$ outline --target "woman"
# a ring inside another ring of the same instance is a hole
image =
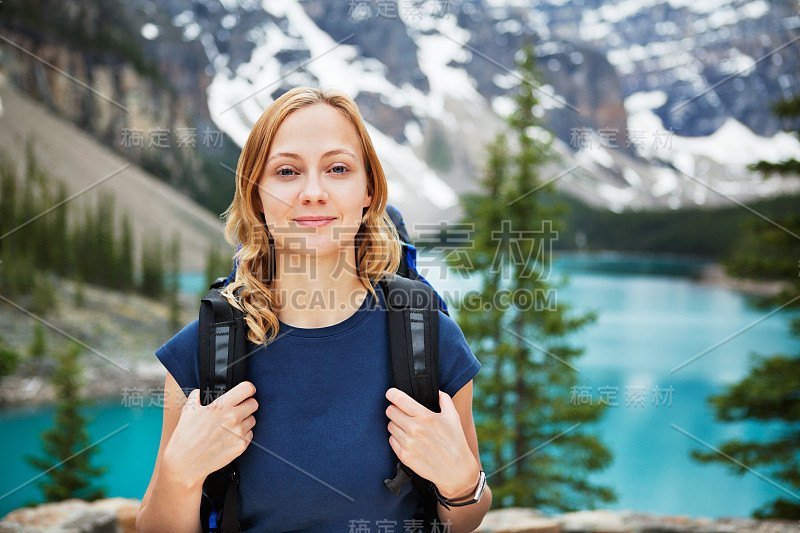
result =
[[[197,368],[198,320],[194,320],[155,353],[167,369],[162,436],[154,471],[136,521],[140,532],[200,532],[199,512],[203,479],[236,458],[240,470],[239,498],[241,531],[351,531],[377,528],[400,532],[407,529],[420,496],[408,482],[399,496],[389,493],[382,480],[393,476],[397,459],[434,484],[443,497],[457,502],[471,499],[482,474],[472,413],[472,380],[480,367],[456,324],[440,311],[439,337],[440,413],[431,412],[392,385],[383,295],[375,282],[395,272],[401,255],[395,230],[386,214],[387,182],[355,102],[340,92],[299,87],[284,94],[267,109],[255,125],[238,160],[235,197],[226,212],[226,240],[239,245],[237,277],[222,293],[244,312],[249,331],[247,379],[207,406],[200,405]],[[447,509],[438,504],[440,520],[453,532],[475,530],[492,502],[488,486],[479,502]],[[241,287],[240,301],[233,293]]]

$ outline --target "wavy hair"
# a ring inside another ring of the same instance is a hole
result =
[[[255,207],[260,205],[257,185],[262,173],[276,132],[288,115],[297,110],[315,104],[327,104],[338,110],[352,123],[360,137],[366,172],[368,190],[372,197],[372,204],[363,211],[361,223],[355,237],[358,276],[376,299],[374,284],[382,278],[394,276],[399,265],[401,250],[397,232],[386,211],[388,188],[385,175],[356,103],[341,91],[331,88],[296,87],[283,94],[268,107],[255,124],[241,152],[236,169],[236,186],[233,200],[222,216],[225,221],[225,240],[234,246],[241,245],[234,255],[237,265],[235,279],[220,292],[233,306],[242,311],[249,330],[247,338],[258,346],[273,341],[278,333],[279,321],[275,311],[278,300],[272,289],[272,281],[275,271],[274,245],[262,213]]]

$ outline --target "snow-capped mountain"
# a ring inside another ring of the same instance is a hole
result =
[[[484,147],[500,127],[519,77],[514,66],[514,54],[528,38],[535,42],[539,67],[539,110],[555,136],[555,146],[564,159],[545,172],[544,179],[559,176],[556,186],[590,203],[617,210],[718,204],[799,190],[800,178],[766,177],[746,170],[746,164],[763,159],[775,161],[800,156],[800,141],[780,131],[782,123],[769,112],[768,103],[800,92],[800,17],[796,0],[529,0],[335,0],[136,0],[135,5],[144,51],[182,96],[183,115],[203,125],[215,124],[241,145],[255,121],[274,98],[295,85],[335,85],[356,98],[390,180],[390,198],[411,220],[430,222],[455,219],[458,195],[473,188],[483,165]]]

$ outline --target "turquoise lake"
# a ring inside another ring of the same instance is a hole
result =
[[[621,257],[606,258],[571,256],[556,264],[555,271],[569,273],[569,286],[557,290],[558,301],[568,302],[577,310],[597,310],[599,320],[575,337],[575,344],[585,348],[585,355],[576,361],[582,395],[577,401],[598,401],[601,397],[618,405],[609,407],[603,420],[592,428],[615,453],[612,465],[592,480],[615,487],[620,500],[606,508],[692,516],[745,516],[771,499],[789,494],[771,482],[769,470],[736,476],[721,465],[701,465],[689,457],[691,449],[705,450],[731,438],[767,438],[775,428],[751,424],[717,424],[705,399],[746,374],[751,354],[798,353],[798,341],[789,334],[789,314],[782,311],[762,320],[769,311],[751,308],[745,295],[725,288],[704,285],[692,278],[700,263]],[[93,442],[118,431],[99,444],[94,463],[110,468],[101,481],[110,496],[141,498],[151,476],[160,437],[161,411],[146,401],[142,407],[122,406],[120,401],[98,404],[86,411],[94,419],[89,428]],[[0,410],[0,433],[7,436],[0,441],[0,516],[32,500],[41,501],[41,495],[32,478],[38,474],[21,459],[27,454],[41,455],[38,434],[51,424],[52,408]],[[444,293],[457,287],[456,279],[441,276],[435,264],[420,266],[431,282]],[[183,289],[195,294],[202,288],[201,276],[188,274],[182,280]]]

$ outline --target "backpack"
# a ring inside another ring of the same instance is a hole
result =
[[[445,302],[416,269],[416,249],[411,243],[400,213],[390,205],[386,208],[400,236],[403,253],[397,275],[388,280],[383,279],[378,282],[386,303],[388,323],[392,381],[394,386],[403,391],[430,410],[440,412],[438,396],[438,310],[448,313]],[[235,277],[237,263],[229,277],[217,278],[201,302],[199,317],[199,374],[202,405],[206,405],[245,379],[246,364],[247,328],[241,311],[232,307],[219,291]],[[231,463],[208,476],[204,482],[200,513],[204,533],[237,533],[241,531],[238,516],[238,494],[239,474],[235,458]],[[438,520],[437,504],[432,483],[398,461],[394,476],[383,481],[387,489],[399,496],[406,481],[411,481],[420,494],[420,504],[414,516],[415,524],[422,524],[422,531],[431,531]]]

